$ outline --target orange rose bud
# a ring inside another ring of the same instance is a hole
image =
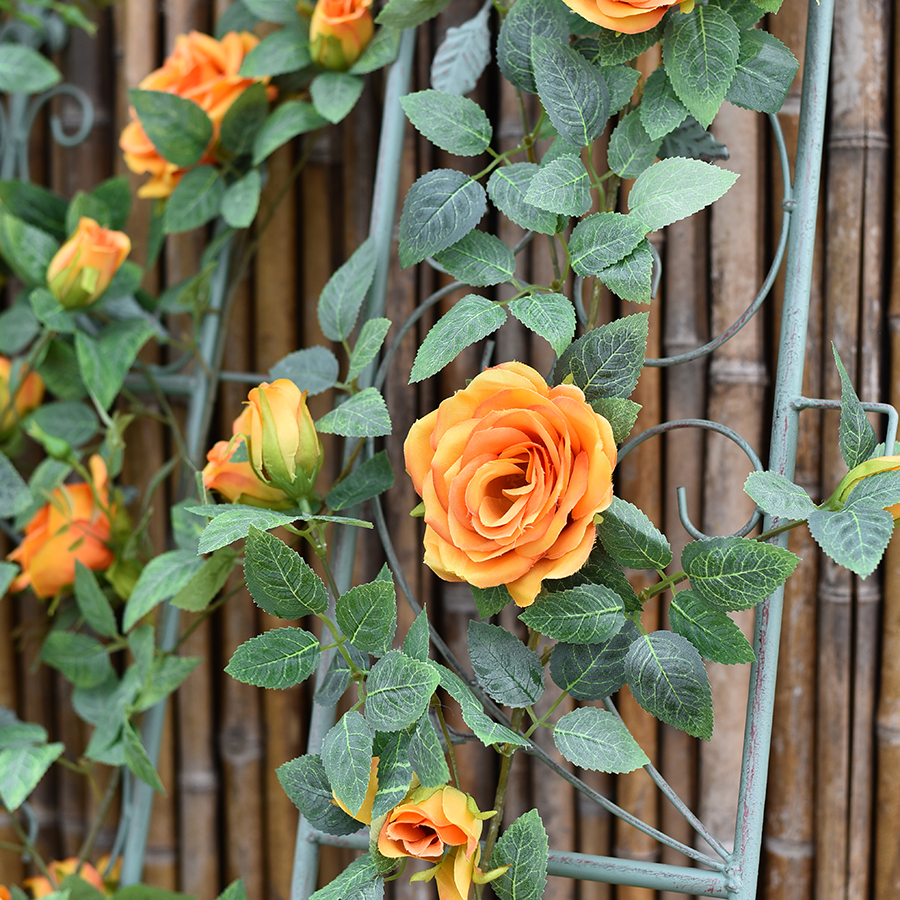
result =
[[[12,361],[7,357],[0,355],[0,442],[6,440],[13,432],[18,421],[40,405],[43,398],[45,387],[43,380],[37,372],[30,372],[22,382],[19,377],[20,367],[14,369]],[[11,393],[15,394],[11,400]]]
[[[900,469],[900,455],[892,455],[871,459],[851,469],[842,479],[827,505],[829,508],[842,509],[853,490],[862,479],[881,472]],[[900,503],[885,508],[897,522],[900,517]]]
[[[233,438],[229,441],[218,441],[207,454],[208,462],[202,473],[204,488],[216,491],[230,502],[278,510],[290,508],[294,504],[284,492],[261,481],[256,475],[249,461],[232,461],[240,448],[245,445],[244,433],[249,433],[250,408],[246,407],[244,411],[233,423]]]
[[[658,23],[670,7],[679,5],[682,13],[691,13],[695,0],[639,0],[562,0],[566,5],[583,18],[602,27],[619,33],[634,34],[648,31]]]
[[[57,883],[53,886],[46,876],[38,876],[26,879],[22,882],[31,892],[33,898],[40,898],[52,894],[66,877],[75,874],[79,862],[77,857],[72,857],[64,860],[51,862],[47,868]],[[101,892],[106,893],[104,882],[97,870],[89,863],[85,862],[77,873],[80,878]]]
[[[108,546],[111,530],[107,466],[97,455],[91,457],[89,464],[93,485],[83,482],[61,486],[50,493],[49,502],[41,507],[25,527],[23,542],[6,557],[22,566],[22,571],[10,586],[10,591],[18,591],[30,586],[38,597],[50,597],[74,582],[76,561],[95,571],[104,570],[112,564],[115,556]]]
[[[279,379],[272,383],[263,383],[249,392],[248,399],[248,453],[254,473],[267,485],[273,485],[295,501],[310,498],[314,492],[314,483],[323,462],[323,453],[311,415],[306,405],[307,391],[301,391],[290,379]]]
[[[73,310],[84,308],[99,298],[109,286],[113,277],[131,251],[131,241],[125,233],[101,227],[96,221],[87,217],[81,217],[76,230],[52,259],[47,270],[47,281],[49,289],[66,309]]]
[[[318,0],[312,15],[310,26],[310,50],[313,61],[322,67],[331,70],[343,71],[351,67],[360,56],[373,37],[374,31],[374,22],[369,8],[373,0]]]
[[[536,598],[544,578],[560,578],[573,574],[586,562],[595,538],[594,516],[608,507],[612,499],[612,473],[618,453],[608,420],[593,411],[578,386],[563,384],[550,388],[537,371],[521,363],[511,362],[485,370],[433,412],[414,423],[404,444],[406,467],[425,505],[425,563],[443,580],[464,581],[481,588],[506,585],[518,606],[529,606]]]
[[[237,75],[247,54],[260,42],[251,32],[229,32],[220,40],[193,30],[190,34],[177,36],[174,50],[161,67],[148,75],[139,84],[139,89],[173,93],[196,103],[210,118],[214,127],[213,144],[217,138],[222,119],[235,100],[256,80],[268,85],[270,78],[247,78]],[[170,195],[186,171],[162,157],[147,136],[132,109],[132,121],[123,131],[119,141],[127,168],[139,174],[149,173],[151,178],[138,189],[138,197],[164,198]],[[274,98],[276,90],[272,86],[268,90],[270,100]],[[213,160],[208,154],[199,162],[208,163]]]

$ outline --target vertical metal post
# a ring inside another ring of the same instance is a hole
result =
[[[834,6],[832,0],[810,0],[805,55],[798,150],[795,167],[794,205],[787,258],[784,306],[782,314],[769,464],[769,468],[793,479],[796,457],[799,411],[796,404],[802,395],[802,386],[823,144]],[[752,666],[733,861],[730,870],[729,896],[736,900],[752,900],[756,895],[775,695],[775,685],[782,614],[783,588],[757,608],[754,645],[758,659]],[[787,545],[787,533],[778,538],[781,545]]]

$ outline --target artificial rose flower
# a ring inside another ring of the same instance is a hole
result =
[[[64,860],[51,862],[47,867],[56,882],[53,886],[46,876],[38,876],[26,879],[22,882],[31,892],[33,898],[41,898],[54,893],[65,878],[76,873],[79,861],[77,857],[72,857]],[[90,863],[84,862],[78,874],[80,878],[95,888],[106,894],[104,882],[98,871]]]
[[[207,454],[208,462],[202,472],[204,488],[216,491],[230,502],[272,509],[289,509],[294,503],[280,490],[261,481],[256,475],[249,461],[231,461],[240,448],[245,445],[244,433],[249,433],[250,407],[245,407],[244,411],[235,419],[232,427],[233,435],[232,441],[218,441]]]
[[[290,379],[279,379],[271,383],[264,383],[248,392],[248,453],[254,472],[264,483],[275,486],[296,501],[312,496],[315,480],[323,461],[323,453],[311,415],[306,405],[307,391],[301,391]]]
[[[442,580],[464,581],[481,588],[506,585],[519,607],[532,604],[544,578],[561,578],[575,573],[586,561],[595,538],[594,516],[608,507],[612,497],[612,475],[617,452],[610,424],[588,405],[580,388],[565,383],[551,389],[537,371],[513,361],[483,371],[465,388],[441,403],[439,409],[414,423],[404,445],[406,467],[425,505],[425,562]]]
[[[9,889],[4,886],[5,885],[0,885],[0,900],[11,900],[11,895]]]
[[[335,805],[336,805],[353,818],[366,825],[371,825],[373,804],[379,785],[377,776],[377,772],[379,757],[373,757],[370,770],[370,777],[366,795],[362,805],[356,813],[351,812],[337,796],[333,795]]]
[[[42,377],[36,372],[31,371],[17,387],[14,399],[11,403],[10,386],[13,376],[13,362],[8,358],[0,354],[0,442],[9,437],[13,432],[18,421],[41,404],[45,387]]]
[[[862,479],[881,472],[900,469],[900,455],[878,457],[864,462],[850,470],[843,478],[833,496],[837,502],[835,508],[841,509],[853,490]],[[892,516],[896,522],[900,518],[900,503],[885,508]]]
[[[232,104],[256,80],[268,85],[270,78],[244,78],[237,74],[247,54],[259,43],[259,39],[249,32],[229,32],[220,40],[193,30],[190,34],[177,36],[174,50],[161,67],[150,74],[140,82],[139,89],[173,93],[196,103],[210,118],[214,126],[213,144],[217,138],[222,119]],[[127,167],[138,174],[148,173],[152,176],[138,191],[139,197],[164,198],[170,195],[185,171],[162,157],[148,138],[132,109],[132,121],[122,132],[120,144]],[[270,99],[275,96],[275,88],[268,88]],[[201,162],[209,162],[211,157],[207,156]]]
[[[374,22],[369,8],[373,0],[318,0],[310,21],[310,49],[313,60],[324,68],[332,70],[347,70],[359,57],[374,35]]]
[[[583,18],[615,32],[633,34],[648,31],[659,22],[670,7],[680,5],[682,13],[691,13],[695,0],[636,0],[563,0],[564,3]]]
[[[50,493],[49,502],[41,507],[26,526],[23,542],[6,557],[20,564],[22,571],[10,586],[10,590],[18,591],[30,586],[38,597],[49,597],[74,582],[76,560],[94,571],[109,568],[115,557],[108,545],[111,531],[107,466],[96,454],[89,462],[93,485],[82,482],[61,486]]]
[[[104,293],[131,250],[131,241],[125,233],[104,228],[91,218],[81,217],[75,231],[51,260],[47,270],[47,281],[49,289],[66,310],[80,309],[92,303]]]

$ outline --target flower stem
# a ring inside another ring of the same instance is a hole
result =
[[[458,768],[454,749],[447,726],[443,713],[442,707],[439,701],[436,702],[434,698],[433,703],[447,747],[447,756],[450,767],[453,786],[460,790],[460,781]]]
[[[104,794],[89,830],[79,850],[76,874],[80,872],[82,865],[86,862],[94,847],[114,798],[117,790],[121,773],[121,768],[115,766],[110,773]]]

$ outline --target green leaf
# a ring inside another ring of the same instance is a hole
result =
[[[68,401],[44,403],[29,416],[29,422],[35,422],[46,435],[64,440],[74,447],[80,447],[92,439],[99,431],[99,422],[93,409],[83,403]]]
[[[248,589],[256,604],[271,615],[284,619],[297,619],[313,613],[320,614],[326,611],[328,604],[327,590],[319,577],[300,555],[275,536],[251,525],[247,534],[244,569]]]
[[[505,585],[501,585],[483,589],[470,584],[470,586],[480,618],[489,618],[502,610],[513,600]]]
[[[450,247],[434,255],[435,261],[456,279],[472,286],[488,286],[506,282],[512,279],[515,269],[515,258],[510,248],[497,237],[474,229]]]
[[[351,667],[341,653],[334,652],[324,678],[318,685],[314,698],[315,702],[323,706],[333,706],[341,697],[349,684],[351,672]],[[368,656],[363,654],[350,644],[345,642],[344,646],[356,667],[362,671],[367,671],[369,667]]]
[[[368,790],[371,769],[374,734],[371,726],[359,712],[351,711],[344,714],[325,736],[321,756],[326,775],[334,793],[351,812],[358,812],[362,806]]]
[[[780,111],[800,64],[790,50],[775,37],[767,32],[754,29],[740,32],[740,50],[735,74],[726,95],[728,101],[739,107],[774,114]]]
[[[713,712],[711,691],[706,670],[696,648],[685,637],[665,631],[659,631],[646,635],[641,635],[632,645],[626,657],[626,677],[633,696],[642,707],[661,721],[680,729],[693,736],[710,740],[713,729]]]
[[[216,900],[247,900],[246,887],[241,879],[231,882]]]
[[[565,43],[536,36],[532,40],[532,59],[535,81],[541,101],[551,121],[559,133],[578,148],[588,146],[603,132],[609,115],[609,90],[601,72]]]
[[[473,669],[482,687],[499,704],[511,707],[525,707],[537,702],[544,690],[544,674],[540,659],[535,651],[528,648],[516,637],[504,628],[471,620],[468,627],[468,648]]]
[[[576,318],[573,305],[565,295],[554,293],[534,293],[513,300],[507,306],[508,311],[533,332],[546,339],[557,354],[561,354],[569,345],[574,337],[576,326]]]
[[[391,420],[383,396],[375,387],[369,387],[352,396],[314,423],[318,431],[348,437],[378,437],[391,433]]]
[[[900,503],[900,470],[892,469],[878,472],[861,479],[856,483],[844,504],[843,509],[886,509]]]
[[[227,188],[222,196],[221,207],[221,213],[227,224],[234,228],[248,228],[253,221],[258,210],[262,186],[262,181],[260,171],[254,168]]]
[[[125,605],[122,627],[123,632],[128,632],[141,619],[161,602],[171,597],[180,590],[203,565],[203,561],[190,551],[177,550],[164,553],[150,561],[142,571]]]
[[[607,154],[609,167],[623,178],[635,178],[652,165],[655,159],[661,143],[661,138],[651,138],[645,129],[638,110],[633,110],[620,119],[612,133]]]
[[[629,62],[647,50],[661,39],[663,32],[664,24],[660,23],[647,31],[636,34],[626,34],[600,28],[595,38],[597,58],[605,65],[611,65]]]
[[[588,173],[579,156],[563,155],[540,167],[532,179],[526,195],[526,202],[540,208],[568,216],[581,216],[590,208],[591,202],[590,181]]]
[[[5,596],[11,583],[19,572],[19,568],[16,563],[5,561],[0,561],[0,598]]]
[[[301,683],[315,671],[320,657],[319,640],[313,635],[299,628],[286,627],[269,630],[245,642],[238,647],[224,671],[239,681],[261,687],[276,689],[285,689]]]
[[[319,346],[314,346],[290,353],[277,363],[268,371],[271,379],[286,378],[292,381],[302,390],[307,390],[311,396],[327,391],[337,383],[339,372],[339,363],[332,350]]]
[[[0,799],[8,811],[15,812],[33,791],[53,763],[65,750],[63,743],[53,743],[41,746],[24,746],[10,747],[0,751]]]
[[[310,87],[310,95],[317,112],[328,121],[335,124],[343,120],[357,103],[364,87],[363,77],[343,72],[324,72],[314,78]]]
[[[232,548],[224,547],[217,550],[203,562],[202,566],[180,590],[172,597],[171,604],[175,607],[193,612],[204,611],[225,585],[235,565],[236,555]]]
[[[659,161],[637,178],[629,194],[630,216],[643,223],[647,231],[654,231],[693,214],[723,196],[738,178],[737,174],[698,160],[678,158],[673,158]]]
[[[690,15],[677,15],[670,17],[665,29],[664,58],[667,73],[676,93],[687,108],[704,128],[708,127],[724,99],[734,76],[740,47],[740,31],[731,16],[722,9],[712,6],[697,6]]]
[[[389,65],[396,60],[399,49],[399,32],[394,28],[386,26],[378,29],[358,60],[354,63],[348,71],[354,75],[364,75]]]
[[[155,659],[150,668],[147,676],[146,683],[134,703],[134,711],[139,712],[150,708],[179,688],[199,664],[202,660],[198,657],[160,656]]]
[[[378,788],[372,810],[373,821],[382,816],[401,801],[409,790],[413,775],[413,769],[409,757],[411,735],[405,731],[376,733],[373,749],[373,754],[379,757],[377,770]]]
[[[623,567],[641,570],[657,570],[666,568],[672,560],[672,552],[668,541],[639,508],[618,497],[613,497],[612,503],[602,514],[603,518],[597,527],[597,534],[610,556]]]
[[[506,315],[502,307],[487,298],[474,294],[468,294],[455,304],[431,329],[417,352],[408,383],[421,381],[435,374],[456,357],[463,349],[493,333],[506,321]]]
[[[554,683],[578,700],[597,700],[612,695],[625,684],[625,658],[630,647],[639,634],[635,626],[629,620],[620,631],[607,641],[596,644],[573,644],[561,642],[554,646],[550,662],[550,674]]]
[[[20,721],[13,711],[4,707],[0,707],[0,749],[11,747],[27,746],[47,743],[48,735],[46,728],[36,723],[27,723]]]
[[[488,182],[487,191],[493,204],[511,220],[524,229],[546,234],[555,234],[558,226],[557,214],[534,206],[526,200],[532,181],[540,170],[536,164],[523,162],[497,168],[492,174]]]
[[[492,887],[499,900],[541,900],[546,886],[546,872],[549,853],[549,843],[547,834],[537,810],[532,808],[506,828],[496,844],[489,863],[491,869],[508,864],[509,869],[492,883]]]
[[[489,718],[470,690],[454,672],[436,663],[431,663],[432,668],[438,673],[441,687],[460,705],[463,720],[481,742],[487,746],[506,743],[516,746],[528,746],[529,742],[506,727],[495,722]]]
[[[809,496],[803,488],[793,483],[780,473],[770,471],[768,472],[752,472],[745,481],[744,490],[759,507],[771,515],[779,518],[805,520],[816,508]]]
[[[851,507],[838,511],[816,510],[807,518],[810,532],[823,551],[836,562],[863,578],[868,577],[878,565],[889,542],[894,528],[894,522],[890,512],[878,509],[855,509]]]
[[[419,721],[411,736],[408,751],[410,762],[422,785],[426,787],[439,787],[450,781],[450,773],[439,738],[427,713]]]
[[[511,8],[503,21],[497,43],[497,62],[503,76],[517,88],[533,94],[538,93],[532,60],[534,40],[542,37],[552,41],[565,42],[568,37],[568,27],[566,11],[562,4],[548,3],[543,0],[519,0]]]
[[[139,679],[143,681],[149,674],[155,655],[155,628],[150,625],[142,625],[133,629],[128,635],[128,645],[135,662],[135,668]]]
[[[315,108],[312,104],[304,101],[288,101],[278,106],[268,117],[253,142],[253,164],[257,166],[277,149],[298,135],[321,128],[330,123]]]
[[[631,99],[642,74],[635,68],[625,65],[614,65],[612,66],[603,66],[601,70],[609,88],[610,96],[610,114],[614,113],[622,109]]]
[[[107,637],[114,637],[118,635],[118,625],[111,604],[99,586],[96,577],[93,572],[76,559],[75,568],[75,597],[79,610],[88,624],[97,634]]]
[[[275,527],[292,523],[300,517],[299,513],[285,513],[237,504],[219,504],[221,505],[187,507],[188,512],[203,516],[212,516],[213,520],[206,525],[198,543],[198,552],[204,554],[212,552],[237,540],[245,538],[252,527],[265,531]]]
[[[752,647],[739,627],[725,612],[710,607],[696,598],[690,590],[682,590],[677,592],[670,605],[668,615],[672,630],[688,639],[705,659],[728,665],[755,661],[755,654]]]
[[[553,384],[561,384],[568,374],[573,376],[574,383],[584,391],[588,402],[605,397],[628,397],[635,388],[643,365],[648,329],[648,316],[645,312],[621,318],[592,330],[574,342],[560,357],[553,370]]]
[[[359,830],[361,823],[348,815],[334,804],[332,789],[320,755],[314,754],[299,757],[284,763],[276,771],[278,779],[288,797],[307,819],[313,827],[328,834],[337,835],[351,834]]]
[[[38,321],[31,309],[28,302],[19,302],[0,314],[0,353],[7,355],[13,355],[22,351],[37,335],[40,329]],[[55,342],[51,342],[51,351]],[[42,365],[46,365],[47,357]]]
[[[298,29],[284,28],[267,36],[243,59],[238,75],[243,78],[256,78],[279,75],[300,71],[311,64],[308,34]]]
[[[379,25],[389,26],[399,29],[412,28],[434,17],[444,10],[449,4],[451,0],[389,0],[378,15],[375,21]]]
[[[378,731],[395,731],[409,727],[424,715],[439,680],[438,673],[427,663],[412,659],[399,651],[392,650],[376,663],[369,674],[366,687],[366,715],[370,724]]]
[[[718,537],[689,543],[682,552],[682,567],[689,577],[695,595],[715,608],[727,611],[750,608],[765,599],[789,577],[799,562],[799,558],[789,551],[776,545],[737,537]]]
[[[386,318],[365,319],[362,325],[355,345],[349,359],[347,377],[348,382],[358,377],[377,356],[380,351],[386,336],[392,324],[390,320]]]
[[[62,81],[62,75],[56,67],[36,50],[24,44],[5,42],[0,47],[0,91],[7,93],[37,94],[47,90]]]
[[[424,607],[413,621],[409,628],[403,644],[403,651],[407,656],[420,661],[426,661],[429,655],[430,629],[426,611]]]
[[[629,436],[640,412],[642,406],[629,399],[621,398],[600,398],[592,401],[591,405],[595,412],[607,419],[613,431],[614,442],[618,445],[622,444]]]
[[[476,156],[484,152],[489,145],[492,137],[492,126],[485,112],[475,101],[457,95],[434,90],[427,90],[405,95],[400,102],[410,122],[425,138],[438,147],[452,154],[462,156]]]
[[[730,155],[725,145],[719,142],[690,115],[684,123],[666,136],[657,154],[660,159],[665,159],[679,157],[701,160],[705,162],[710,162],[729,159]]]
[[[28,301],[38,319],[48,330],[68,334],[76,332],[75,315],[65,310],[55,296],[45,286],[32,290],[28,295]]]
[[[519,615],[521,621],[545,635],[569,643],[597,643],[605,641],[621,629],[624,623],[623,603],[618,594],[604,585],[584,584],[567,590],[539,596],[534,603]]]
[[[174,93],[133,89],[128,92],[131,103],[147,136],[158,152],[168,161],[179,167],[188,167],[196,165],[204,154],[213,138],[213,123],[198,104]]]
[[[399,250],[401,266],[405,268],[421,262],[428,256],[452,246],[476,226],[486,211],[485,191],[480,184],[464,173],[446,169],[437,169],[424,174],[412,186],[407,194],[401,214],[399,236]]]
[[[323,290],[318,303],[318,319],[323,333],[329,340],[339,342],[348,338],[354,329],[360,309],[374,277],[376,259],[374,239],[370,237],[363,242],[343,265],[339,267],[329,279]]]
[[[225,192],[225,185],[217,169],[212,166],[200,166],[187,172],[180,181],[167,201],[163,221],[163,228],[166,233],[177,233],[191,230],[207,223],[218,215]]]
[[[644,241],[647,229],[642,221],[632,216],[614,212],[604,212],[589,216],[577,224],[570,237],[569,248],[572,266],[576,273],[584,276],[598,275],[612,265],[626,258]]]
[[[259,81],[248,86],[231,105],[222,120],[220,131],[220,141],[225,148],[237,156],[249,154],[253,148],[255,137],[262,127],[268,114],[269,104],[265,86]]]
[[[36,184],[15,179],[0,181],[0,202],[5,210],[14,216],[62,241],[68,237],[68,232],[65,226],[67,202],[48,189]]]
[[[683,123],[689,113],[687,109],[677,96],[666,74],[664,66],[660,66],[647,78],[639,107],[640,120],[646,132],[651,139],[660,139]]]
[[[742,31],[752,28],[762,17],[763,13],[759,4],[750,0],[710,0],[710,5],[718,7],[727,12],[734,20],[738,27]],[[782,0],[773,0],[773,5],[780,6]]]
[[[59,248],[59,243],[53,236],[3,210],[0,214],[0,252],[14,273],[28,287],[46,287],[46,273],[48,265]]]
[[[286,25],[298,26],[301,20],[293,0],[243,0],[246,7],[260,20]]]
[[[343,872],[327,885],[311,894],[309,900],[368,900],[376,900],[365,892],[372,884],[383,884],[380,880],[376,881],[378,874],[377,864],[369,853],[365,853],[349,864]],[[412,2],[418,5],[424,5],[422,0],[391,0],[392,3],[403,2]],[[426,0],[427,3],[435,0]]]
[[[836,347],[832,341],[832,350],[841,381],[842,390],[841,397],[841,412],[839,430],[839,444],[841,455],[848,468],[852,469],[870,458],[877,444],[877,436],[854,389],[851,381],[841,360]]]
[[[125,763],[130,771],[137,777],[159,793],[165,795],[165,789],[143,745],[140,736],[132,723],[126,721],[122,732]]]
[[[644,240],[636,249],[624,259],[601,271],[598,276],[612,292],[626,300],[638,303],[651,303],[652,295],[653,256],[648,240]]]
[[[194,900],[187,894],[173,892],[162,888],[154,887],[142,884],[137,884],[126,887],[118,888],[115,894],[116,900]]]
[[[31,492],[13,464],[4,454],[0,453],[0,517],[9,518],[27,509],[31,500]]]
[[[489,8],[483,7],[475,16],[457,27],[449,27],[432,60],[430,74],[432,87],[439,91],[460,95],[467,94],[474,89],[480,76],[491,61],[491,36],[489,22]]]
[[[326,505],[335,511],[354,506],[382,493],[393,486],[394,476],[386,451],[382,450],[373,457],[365,461],[350,473],[345,479],[334,486],[326,497]]]
[[[47,635],[41,648],[40,657],[43,662],[59,671],[76,687],[91,688],[103,683],[112,672],[109,656],[104,645],[89,636],[65,631],[52,631]]]
[[[554,741],[561,754],[571,762],[583,769],[619,774],[630,772],[649,764],[650,760],[639,746],[622,720],[610,711],[590,707],[577,709],[563,716],[554,727]]]
[[[375,581],[353,587],[339,597],[336,606],[336,621],[342,632],[355,647],[378,657],[388,652],[396,630],[397,618],[396,594],[393,582],[385,564]]]

